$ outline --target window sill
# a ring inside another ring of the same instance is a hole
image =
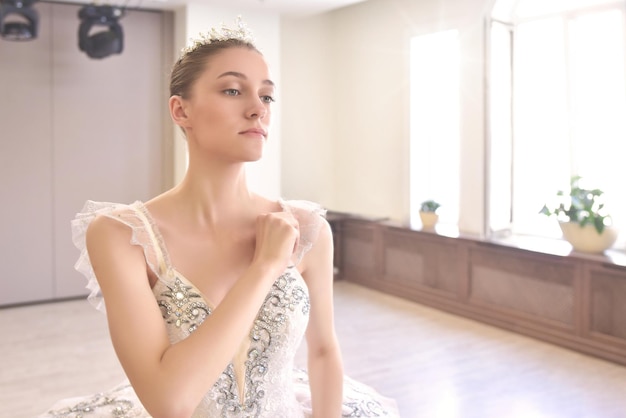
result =
[[[486,240],[501,245],[539,253],[565,257],[571,257],[602,262],[619,266],[626,266],[626,251],[615,247],[607,250],[603,253],[586,253],[573,250],[571,244],[562,239],[556,239],[519,235],[515,235],[505,238]]]
[[[448,224],[439,224],[433,229],[429,229],[425,230],[420,227],[414,227],[392,222],[382,222],[387,226],[409,230],[417,232],[429,233],[442,237],[462,239],[485,244],[489,244],[522,250],[536,253],[563,257],[567,257],[585,260],[590,260],[616,266],[626,267],[626,249],[615,247],[607,250],[603,253],[586,253],[573,250],[572,246],[566,240],[526,235],[517,234],[505,237],[490,238],[486,238],[477,234],[466,233],[459,231],[458,225]]]

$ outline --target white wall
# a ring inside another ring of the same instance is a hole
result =
[[[326,14],[310,18],[295,20],[284,19],[282,23],[282,49],[283,87],[280,101],[283,105],[282,134],[283,139],[282,150],[282,188],[286,198],[306,198],[331,208],[335,205],[335,180],[336,164],[335,160],[334,109],[335,92],[332,74],[332,27]]]
[[[411,36],[454,28],[459,30],[462,44],[461,111],[462,148],[461,153],[461,211],[459,226],[462,231],[478,233],[483,231],[484,182],[483,17],[492,0],[371,0],[312,18],[283,20],[283,66],[285,74],[283,90],[296,92],[286,97],[284,105],[292,115],[303,108],[311,113],[310,117],[322,124],[321,133],[329,136],[322,140],[311,134],[290,135],[309,128],[305,124],[299,128],[286,121],[283,126],[293,154],[285,155],[285,159],[301,160],[306,168],[319,167],[316,171],[301,169],[295,164],[284,164],[283,187],[285,194],[301,198],[320,198],[325,205],[333,209],[375,216],[387,216],[400,221],[407,221],[409,216],[409,170],[408,157],[409,119],[409,41]],[[309,47],[314,58],[326,61],[327,66],[314,81],[315,70],[307,72],[313,78],[304,81],[288,72],[293,68],[303,69],[302,54],[309,54]],[[331,86],[331,94],[312,108],[310,95],[306,91],[319,87],[325,93],[323,86]],[[316,141],[322,144],[315,151],[313,160],[297,150],[308,149]]]
[[[0,194],[3,204],[0,208],[0,298],[0,305],[85,295],[85,280],[73,267],[79,254],[73,244],[69,222],[82,207],[87,199],[126,203],[139,199],[146,200],[162,191],[168,174],[162,153],[162,143],[169,138],[169,125],[163,124],[163,63],[171,61],[169,40],[171,27],[169,14],[130,10],[121,21],[124,32],[124,52],[99,60],[91,59],[78,48],[77,30],[80,22],[77,16],[79,5],[42,2],[36,5],[40,18],[40,31],[37,39],[29,42],[12,42],[0,40],[0,145]]]
[[[175,11],[175,41],[176,57],[190,38],[197,38],[199,33],[207,32],[213,27],[220,26],[222,22],[231,26],[239,14],[254,33],[257,47],[261,50],[269,64],[274,79],[280,89],[281,68],[280,57],[281,53],[280,36],[280,20],[277,14],[258,12],[242,12],[240,8],[226,8],[214,6],[204,3],[190,3],[186,7]],[[247,171],[247,176],[251,189],[265,196],[277,198],[281,196],[280,171],[281,151],[281,132],[280,128],[281,114],[280,103],[276,103],[273,112],[273,124],[263,158],[258,162],[249,164]],[[179,182],[184,175],[186,167],[186,149],[184,141],[177,128],[177,140],[175,146],[175,183]]]

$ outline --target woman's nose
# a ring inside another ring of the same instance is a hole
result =
[[[261,99],[257,99],[251,106],[247,113],[248,117],[251,118],[257,118],[264,119],[267,114],[267,108],[263,102],[262,103]]]

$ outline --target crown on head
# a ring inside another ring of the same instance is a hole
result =
[[[181,58],[202,46],[217,42],[231,40],[237,40],[254,45],[255,40],[252,31],[247,26],[240,16],[238,16],[235,21],[235,27],[229,27],[222,22],[220,28],[211,28],[208,32],[200,33],[198,38],[190,38],[190,44],[181,50]]]

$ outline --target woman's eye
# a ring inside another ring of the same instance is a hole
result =
[[[261,96],[261,100],[265,103],[270,103],[275,102],[275,99],[271,96],[267,96],[267,95],[265,96]]]
[[[235,89],[227,89],[223,91],[226,95],[233,96],[238,96],[240,94],[239,90]]]

